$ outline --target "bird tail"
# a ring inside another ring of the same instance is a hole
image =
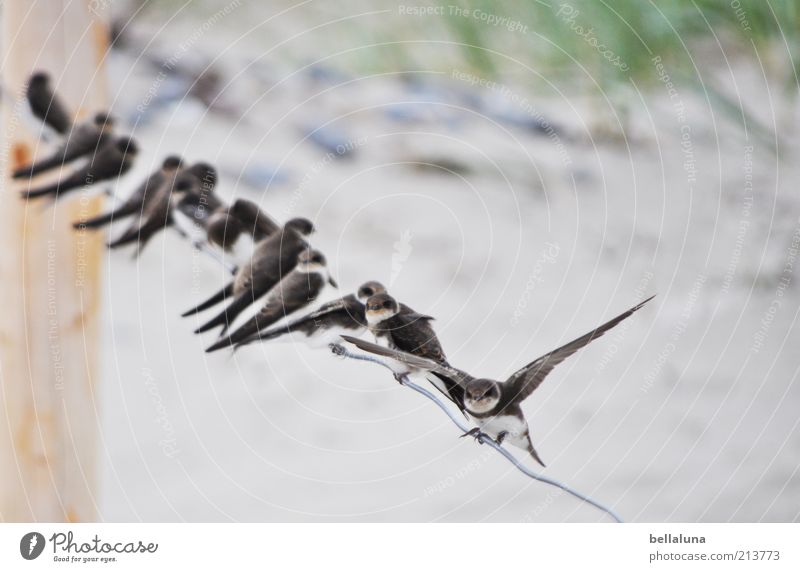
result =
[[[248,291],[234,298],[233,302],[226,307],[223,311],[207,322],[195,330],[196,334],[205,332],[221,325],[222,327],[221,335],[224,335],[228,328],[237,317],[243,311],[253,302],[253,299]]]
[[[207,349],[206,352],[213,352],[236,344],[250,337],[257,335],[259,330],[258,315],[256,315],[234,332],[227,336],[224,336]]]
[[[284,326],[261,332],[255,332],[255,333],[237,341],[235,349],[257,342],[261,342],[275,339],[292,332],[291,323]]]
[[[54,184],[42,187],[31,189],[25,191],[21,191],[20,194],[22,198],[27,199],[38,198],[43,196],[50,195],[57,196],[60,189],[60,184],[58,182],[54,183]]]
[[[22,167],[14,171],[12,177],[14,179],[23,179],[32,177],[65,164],[65,159],[62,155],[58,154],[56,155],[31,164],[25,167]]]
[[[453,380],[436,372],[430,371],[426,376],[433,386],[443,394],[447,398],[459,407],[462,413],[466,416],[464,403],[463,402],[463,389]],[[431,379],[431,376],[435,377],[436,379]]]
[[[142,232],[142,228],[136,227],[126,231],[120,236],[111,242],[107,243],[107,246],[112,249],[115,249],[128,244],[138,241]]]
[[[197,306],[185,312],[180,316],[187,317],[205,310],[223,301],[233,294],[234,284],[235,283],[232,282]]]
[[[530,436],[526,436],[527,438],[527,449],[529,453],[534,459],[537,462],[543,467],[547,467],[546,466],[541,459],[535,449],[530,439]]]
[[[111,211],[86,220],[73,222],[73,228],[78,229],[82,228],[97,229],[110,223],[114,218],[121,218],[118,214],[113,211]]]

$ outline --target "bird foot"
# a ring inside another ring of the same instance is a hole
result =
[[[339,344],[331,343],[330,345],[329,343],[329,348],[332,352],[334,354],[340,356],[345,356],[347,352],[347,351],[343,346]]]
[[[481,431],[479,427],[476,427],[461,435],[460,438],[470,436],[475,438],[478,443],[483,444],[487,440],[491,440],[491,437],[485,433]]]

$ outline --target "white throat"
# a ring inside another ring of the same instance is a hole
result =
[[[387,309],[386,310],[374,311],[367,311],[366,314],[367,321],[370,326],[376,325],[383,321],[395,315],[397,313]]]
[[[491,398],[478,401],[465,396],[465,405],[468,411],[480,414],[490,412],[496,407],[500,400],[496,398]]]

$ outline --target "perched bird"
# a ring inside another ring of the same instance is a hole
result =
[[[445,354],[436,334],[430,323],[434,318],[421,314],[398,302],[386,292],[376,294],[368,299],[366,305],[366,314],[369,330],[374,336],[378,344],[415,355],[433,360],[444,365],[448,365]],[[463,404],[461,400],[461,391],[453,387],[453,382],[434,371],[425,376],[440,392],[453,402],[463,411]],[[405,362],[393,360],[390,364],[397,379],[410,371]]]
[[[205,229],[208,242],[219,246],[225,250],[229,250],[243,234],[250,236],[254,242],[258,242],[280,231],[281,226],[255,203],[245,199],[238,199],[229,207],[218,207],[205,221]]]
[[[26,96],[33,115],[61,135],[66,135],[72,126],[73,122],[71,117],[63,103],[53,91],[50,84],[50,75],[44,72],[38,72],[31,75],[26,91]]]
[[[394,349],[384,347],[347,336],[343,338],[365,351],[405,363],[409,369],[435,372],[442,377],[450,380],[460,389],[466,414],[478,425],[468,435],[487,435],[500,444],[506,440],[515,446],[525,450],[539,463],[544,466],[530,439],[528,424],[520,407],[521,402],[531,395],[558,364],[630,316],[654,297],[651,297],[588,333],[535,360],[514,373],[504,382],[486,378],[476,378],[463,371],[436,361]]]
[[[172,201],[190,190],[192,186],[191,178],[179,178],[182,171],[176,169],[169,176],[165,176],[162,182],[152,193],[152,198],[144,202],[140,216],[136,218],[122,234],[107,244],[109,248],[115,249],[130,244],[137,244],[136,257],[140,254],[150,240],[161,231],[173,225],[172,210]]]
[[[313,249],[308,249],[299,254],[296,267],[284,277],[270,294],[261,310],[230,335],[223,338],[208,348],[207,352],[215,351],[235,344],[314,302],[320,295],[328,283],[332,283],[326,264],[326,260],[323,254]]]
[[[205,229],[207,243],[217,245],[224,250],[230,250],[243,234],[251,237],[254,242],[258,242],[279,231],[282,227],[255,203],[246,199],[238,199],[230,206],[221,205],[212,211],[204,207],[201,217],[199,211],[195,216],[195,222]],[[200,205],[194,206],[191,201],[197,201],[189,195],[177,208],[187,213],[193,208],[201,209]]]
[[[385,346],[442,362],[446,361],[445,355],[440,343],[433,329],[430,325],[431,317],[419,313],[406,306],[402,306],[390,295],[384,291],[375,294],[367,300],[366,309],[366,316],[369,329],[378,343]]]
[[[138,148],[133,138],[122,137],[104,143],[85,165],[64,178],[50,185],[21,192],[23,198],[35,198],[51,194],[55,199],[60,194],[74,189],[96,184],[103,181],[117,179],[129,171],[138,152]]]
[[[175,155],[170,155],[163,162],[161,168],[153,173],[124,201],[110,211],[84,221],[73,222],[73,228],[81,228],[98,229],[112,221],[130,217],[138,213],[143,214],[145,210],[145,204],[152,199],[158,189],[168,178],[173,176],[178,169],[182,168],[183,164],[182,159]]]
[[[210,180],[211,189],[216,181],[216,170],[211,166],[205,163],[198,163],[186,168],[162,171],[163,176],[161,182],[151,193],[148,188],[148,194],[140,208],[140,214],[120,236],[107,245],[111,248],[117,248],[128,244],[137,243],[137,256],[155,235],[166,228],[175,227],[175,216],[176,207],[187,195],[200,193],[204,185],[208,185]],[[219,200],[213,197],[214,202]]]
[[[68,133],[65,141],[53,154],[48,157],[16,170],[12,175],[14,179],[29,178],[51,169],[60,167],[77,159],[87,157],[93,162],[96,157],[113,138],[114,119],[105,113],[97,113],[91,121],[74,126]]]
[[[206,162],[198,162],[180,172],[176,181],[175,187],[185,191],[170,197],[171,211],[178,228],[184,229],[188,226],[205,230],[212,212],[226,207],[216,193],[216,188],[218,177],[216,168]]]
[[[204,227],[212,212],[225,207],[222,201],[216,194],[216,187],[218,180],[218,174],[216,168],[206,162],[198,162],[182,170],[176,183],[186,182],[188,191],[173,201],[174,210],[192,221],[197,226]]]
[[[231,297],[232,301],[222,312],[195,330],[195,333],[205,332],[218,326],[223,326],[223,333],[242,311],[266,294],[285,276],[296,266],[300,253],[309,248],[305,238],[315,231],[312,222],[303,218],[296,218],[288,221],[281,230],[265,238],[257,243],[248,262],[238,269],[232,281],[222,289],[194,308],[184,313],[185,317],[207,309]]]
[[[367,328],[365,309],[365,301],[376,293],[385,291],[383,285],[377,282],[367,282],[360,287],[356,293],[325,303],[316,310],[281,326],[257,332],[236,343],[235,349],[257,342],[277,339],[287,334],[292,334],[294,340],[300,339],[312,348],[328,347],[341,343],[341,333],[359,337]]]

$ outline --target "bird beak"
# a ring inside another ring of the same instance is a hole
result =
[[[339,288],[338,284],[335,279],[332,278],[334,277],[329,276],[328,280],[329,284],[335,288]]]

